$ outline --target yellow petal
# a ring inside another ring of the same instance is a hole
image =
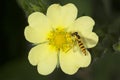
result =
[[[53,26],[56,27],[60,26],[64,27],[68,27],[71,23],[72,24],[75,19],[76,19],[77,15],[77,9],[74,4],[70,3],[63,6],[58,5],[60,4],[54,4],[49,7],[47,11],[47,15],[52,22],[53,24],[54,22]]]
[[[34,65],[38,65],[37,68],[39,73],[43,75],[47,75],[54,71],[55,68],[57,64],[57,52],[52,50],[50,50],[49,46],[46,44],[42,44],[34,47],[30,50],[28,58],[31,64]]]
[[[84,55],[84,53],[79,52],[80,56],[79,61],[79,66],[81,67],[85,67],[89,66],[89,65],[91,62],[91,56],[88,50],[86,50],[86,55]]]
[[[77,47],[75,45],[75,47],[71,49],[71,50],[66,53],[61,51],[60,54],[59,58],[60,60],[60,66],[63,72],[65,72],[67,74],[71,75],[77,72],[80,67],[79,64],[79,59],[81,58]]]
[[[98,37],[96,33],[92,32],[85,32],[81,35],[85,38],[83,38],[83,42],[86,48],[91,48],[97,45],[98,41]]]
[[[31,14],[28,18],[29,26],[28,25],[25,29],[25,36],[27,40],[33,43],[40,43],[45,41],[47,36],[47,33],[50,31],[51,27],[50,23],[46,16],[43,14],[39,12],[35,12]]]
[[[75,28],[76,26],[76,29],[80,32],[85,32],[83,31],[87,32],[89,31],[89,32],[93,30],[93,27],[95,23],[93,19],[91,17],[87,16],[84,16],[79,18],[75,21],[74,26]]]
[[[78,32],[86,48],[91,48],[95,46],[96,46],[96,45],[98,42],[98,35],[97,37],[96,33],[92,32],[93,28],[93,27],[95,23],[93,19],[87,16],[83,16],[83,17],[78,18],[73,25],[70,26],[68,30],[70,32]]]
[[[24,33],[26,40],[30,41],[28,42],[37,43],[41,43],[46,41],[47,39],[47,32],[43,32],[45,31],[43,27],[43,29],[37,29],[33,27],[29,26],[28,25],[25,29]]]
[[[60,53],[60,57],[59,55],[60,59],[60,66],[63,72],[65,72],[67,74],[71,75],[77,72],[79,68],[78,64],[77,66],[76,63],[77,60],[75,59],[77,58],[77,54],[72,52],[68,53]]]
[[[49,30],[51,27],[50,22],[46,16],[42,13],[38,12],[36,12],[32,13],[28,18],[28,20],[29,26],[30,26],[34,28],[40,29],[44,30],[42,29],[46,30]]]
[[[95,23],[93,19],[91,17],[87,16],[83,16],[81,17],[80,17],[76,20],[74,22],[69,28],[68,31],[76,32],[76,31],[81,33],[84,32],[91,32],[93,29],[93,27]]]
[[[67,53],[61,52],[60,57],[60,64],[62,71],[66,73],[66,74],[70,74],[71,75],[77,72],[80,67],[86,67],[90,64],[91,60],[91,58],[90,53],[86,50],[87,51],[87,55],[86,56],[83,54],[78,46],[75,47],[68,52]]]

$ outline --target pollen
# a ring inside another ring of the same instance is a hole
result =
[[[56,29],[49,32],[47,40],[48,38],[49,42],[49,46],[50,45],[52,49],[59,50],[63,50],[61,51],[66,52],[70,50],[73,46],[73,42],[72,37],[70,33],[66,31],[66,29],[59,27],[60,28],[56,28]]]

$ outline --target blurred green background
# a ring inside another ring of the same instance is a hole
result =
[[[0,80],[120,80],[120,0],[16,0],[1,0],[1,24],[0,29],[1,36],[0,57]],[[43,76],[39,74],[38,73],[35,66],[34,68],[29,62],[27,58],[28,53],[32,45],[24,39],[24,28],[28,25],[27,20],[28,15],[33,12],[36,11],[40,11],[44,13],[46,13],[46,11],[49,5],[54,3],[58,3],[62,5],[72,2],[78,7],[79,12],[78,13],[78,17],[83,16],[85,15],[90,16],[94,19],[96,23],[94,28],[94,32],[98,33],[99,38],[99,42],[97,46],[92,49],[89,49],[91,53],[92,57],[92,61],[91,65],[87,68],[80,69],[76,74],[70,76],[65,74],[60,70],[62,69],[55,69],[55,71],[51,74],[47,76]]]

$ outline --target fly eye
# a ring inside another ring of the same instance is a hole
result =
[[[78,35],[78,32],[74,32],[75,35]]]
[[[79,32],[75,32],[70,35],[77,35],[78,33]]]

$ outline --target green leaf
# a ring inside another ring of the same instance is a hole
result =
[[[113,49],[118,52],[120,52],[120,41],[118,42],[113,45]]]
[[[47,1],[45,0],[17,0],[18,3],[24,11],[27,16],[33,12],[37,11],[45,13],[47,9],[48,5]]]

